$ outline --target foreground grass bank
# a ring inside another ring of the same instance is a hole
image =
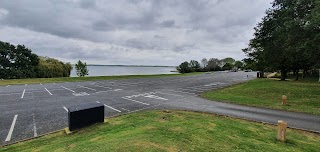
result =
[[[168,74],[148,75],[134,75],[114,76],[100,76],[76,77],[71,77],[51,78],[42,78],[22,79],[16,79],[0,80],[0,86],[3,85],[25,84],[45,83],[50,83],[69,82],[88,81],[106,80],[117,79],[121,79],[140,78],[144,78],[163,77],[182,76],[188,76],[193,75],[202,74],[205,72],[192,72],[194,73],[180,74]]]
[[[206,92],[202,96],[208,99],[218,101],[222,101],[239,104],[259,107],[263,107],[275,109],[285,110],[299,112],[303,112],[313,114],[320,115],[320,83],[313,81],[281,81],[270,79],[257,79],[241,84],[218,90]],[[282,95],[286,95],[288,97],[287,101],[288,105],[284,106],[282,104]]]
[[[277,151],[316,151],[320,149],[320,135],[296,130],[288,129],[287,134],[287,142],[283,143],[276,140],[276,127],[252,122],[209,114],[181,111],[148,111],[125,115],[110,119],[108,123],[92,126],[70,135],[66,135],[63,131],[6,147],[3,147],[0,151],[92,151],[185,151]]]

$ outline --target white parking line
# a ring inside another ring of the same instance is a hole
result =
[[[168,89],[169,91],[181,93],[193,95],[197,95],[194,93],[193,93],[181,91]]]
[[[37,137],[37,132],[35,120],[35,115],[33,113],[33,121],[34,133],[34,137]]]
[[[91,88],[79,85],[78,84],[79,87],[84,88],[95,91],[97,90]]]
[[[76,92],[63,86],[61,86],[61,87],[74,93],[76,93]]]
[[[66,107],[62,107],[68,112],[69,112],[67,108]]]
[[[11,138],[15,125],[18,115],[15,115],[12,123],[9,131],[7,136],[5,140],[7,142],[11,140]]]
[[[121,98],[128,100],[142,104],[146,105],[150,105],[150,104],[138,101],[131,99],[123,97]]]
[[[185,96],[173,94],[160,92],[155,92],[161,94],[162,94],[176,96],[183,97]]]
[[[45,89],[51,96],[52,94],[46,87]]]
[[[145,95],[144,97],[156,99],[163,100],[168,100],[168,99],[157,96],[153,95],[149,94],[151,95]]]
[[[21,99],[23,98],[25,93],[25,88],[22,94]]]
[[[105,104],[104,105],[104,106],[109,108],[118,112],[122,112],[121,111],[112,107]],[[101,102],[97,101],[95,102],[99,103]]]

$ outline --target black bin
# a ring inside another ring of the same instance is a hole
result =
[[[105,122],[104,121],[104,105],[100,103],[92,103],[88,104],[85,104],[74,106],[68,108],[68,120],[69,130],[72,131],[97,123]]]

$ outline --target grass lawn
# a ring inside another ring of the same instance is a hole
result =
[[[318,151],[320,148],[320,135],[307,132],[290,129],[287,130],[287,142],[283,143],[276,140],[276,127],[258,123],[210,114],[193,112],[179,111],[146,111],[125,115],[110,119],[108,123],[96,125],[87,128],[70,135],[66,135],[63,131],[45,136],[32,140],[4,147],[0,151],[88,151],[92,152],[97,151]]]
[[[121,79],[140,78],[145,78],[160,77],[179,76],[187,76],[201,74],[205,73],[203,72],[192,72],[194,73],[180,74],[168,74],[148,75],[134,75],[114,76],[100,76],[76,77],[71,77],[51,78],[41,78],[21,79],[14,79],[0,80],[0,86],[3,85],[23,84],[27,84],[44,83],[50,83],[69,82],[88,81],[106,80],[115,79]]]
[[[268,108],[285,110],[289,111],[302,112],[312,114],[320,115],[320,84],[316,81],[281,81],[270,79],[256,79],[245,83],[218,90],[206,92],[202,96],[208,99],[218,101],[222,101],[239,104],[260,107],[264,107]],[[288,99],[287,101],[288,105],[283,107],[282,103],[282,95],[286,95]]]

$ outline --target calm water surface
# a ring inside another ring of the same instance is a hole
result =
[[[89,71],[89,76],[104,76],[123,75],[138,75],[145,74],[143,75],[156,74],[175,74],[178,72],[169,72],[172,71],[176,71],[176,68],[174,67],[145,67],[127,66],[87,66],[87,67]],[[71,77],[77,77],[75,69],[75,67],[74,67],[71,73]]]

